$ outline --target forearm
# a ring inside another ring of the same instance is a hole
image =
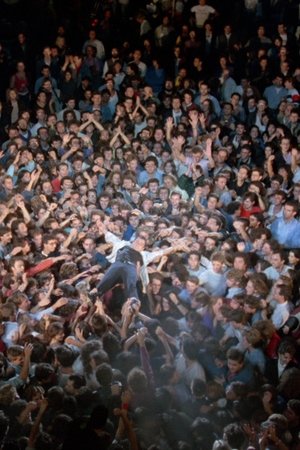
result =
[[[42,227],[45,222],[49,217],[50,216],[50,212],[48,209],[44,214],[38,221],[36,224],[36,225],[38,228]]]
[[[91,122],[92,124],[92,120],[90,119],[86,121],[81,124],[79,128],[79,132],[83,131]]]
[[[115,143],[116,142],[118,138],[120,133],[118,131],[113,137],[110,142],[109,145],[112,149],[113,148]]]
[[[174,360],[174,356],[168,341],[166,337],[164,336],[163,336],[159,338],[164,348],[168,364],[172,364],[173,360]]]
[[[136,335],[133,335],[127,339],[124,344],[123,349],[124,351],[128,351],[131,346],[135,343],[137,339]]]
[[[34,447],[36,439],[40,430],[40,425],[44,412],[45,411],[40,409],[37,415],[30,432],[29,439],[28,443],[29,447]]]
[[[133,428],[131,423],[128,418],[127,415],[123,414],[122,416],[122,420],[124,424],[125,429],[127,433],[131,448],[131,450],[139,450],[139,448],[136,434]]]
[[[194,200],[194,206],[199,213],[203,213],[205,208],[200,204],[200,197],[195,197]]]
[[[76,151],[78,150],[76,149],[71,149],[69,150],[65,153],[64,154],[61,158],[61,162],[66,161],[64,160],[68,160],[69,157]]]
[[[240,228],[240,234],[243,240],[246,241],[246,242],[250,240],[249,236],[244,228]]]
[[[266,206],[265,203],[260,195],[258,197],[259,208],[260,207],[262,211],[265,211],[266,210]]]
[[[130,141],[126,135],[122,132],[120,134],[123,140],[126,145],[130,145]]]
[[[94,119],[91,120],[91,121],[94,125],[100,132],[104,130],[104,127],[101,125],[103,124],[101,124]]]
[[[151,290],[149,286],[149,284],[146,289],[147,293],[148,303],[151,316],[152,315],[154,314],[155,306],[154,307],[154,302]]]
[[[28,378],[30,366],[30,357],[26,356],[25,355],[23,365],[19,376],[22,381],[26,382]]]
[[[274,175],[274,172],[272,162],[268,160],[267,163],[267,169],[268,175],[271,179]]]

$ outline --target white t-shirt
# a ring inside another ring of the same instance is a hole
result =
[[[197,5],[191,8],[191,13],[195,13],[196,19],[196,26],[201,28],[209,17],[209,15],[215,13],[215,9],[212,7],[208,5],[200,6],[202,5]]]

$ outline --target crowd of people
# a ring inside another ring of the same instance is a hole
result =
[[[97,3],[95,16],[80,49],[73,49],[67,26],[59,24],[55,40],[34,55],[28,34],[20,30],[12,41],[0,46],[0,252],[0,448],[36,450],[106,449],[157,450],[299,450],[300,414],[300,282],[300,121],[299,6],[297,1],[178,1],[139,2],[120,0]]]

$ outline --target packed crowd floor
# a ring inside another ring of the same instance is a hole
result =
[[[126,0],[95,2],[92,27],[86,30],[80,49],[72,47],[73,39],[66,24],[58,23],[56,37],[37,54],[28,32],[17,30],[12,41],[0,44],[0,449],[55,450],[118,450],[299,450],[300,425],[300,221],[300,125],[299,2],[291,0],[169,1],[137,2]]]

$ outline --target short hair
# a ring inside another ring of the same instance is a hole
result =
[[[74,353],[71,348],[65,345],[61,345],[56,348],[55,353],[56,357],[58,361],[62,367],[71,367],[74,362],[76,358]]]
[[[158,162],[156,157],[154,156],[148,156],[145,161],[145,166],[147,162],[155,162],[153,163],[157,166],[155,167],[158,167]]]
[[[283,354],[288,353],[293,356],[294,356],[296,352],[296,348],[295,343],[291,340],[287,338],[281,341],[278,348],[278,354]]]
[[[84,376],[83,375],[73,374],[74,375],[70,375],[68,379],[69,380],[73,382],[73,385],[75,389],[79,389],[84,386],[86,385],[86,381]]]
[[[98,382],[101,386],[109,386],[112,380],[113,376],[113,372],[112,368],[110,364],[103,362],[105,363],[100,364],[96,369],[95,375]]]
[[[227,350],[226,356],[228,360],[232,360],[237,362],[239,363],[243,363],[244,361],[244,356],[243,352],[236,348],[231,347],[228,351]]]
[[[231,448],[241,448],[245,441],[245,434],[243,430],[240,425],[240,424],[236,423],[232,423],[224,427],[223,431],[225,436],[226,436],[226,440]]]

